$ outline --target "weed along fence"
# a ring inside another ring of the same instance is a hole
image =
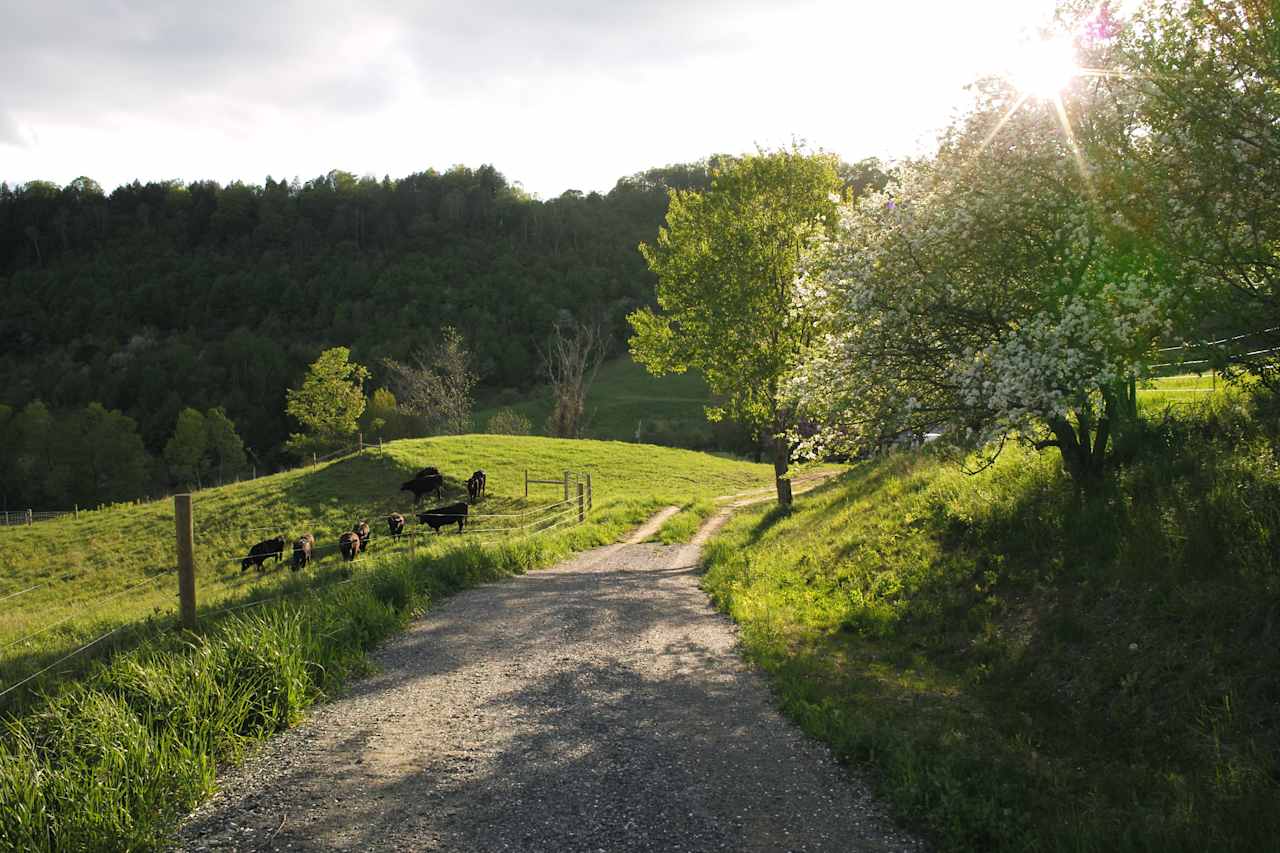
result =
[[[31,683],[31,690],[83,667],[88,659],[134,643],[145,634],[181,628],[191,629],[220,615],[295,595],[318,592],[359,579],[364,561],[398,553],[412,557],[426,545],[470,542],[483,546],[538,536],[584,522],[592,507],[591,477],[567,471],[557,480],[545,480],[560,486],[556,501],[502,513],[467,512],[460,533],[449,532],[452,521],[443,524],[440,533],[410,511],[401,513],[409,523],[400,535],[392,535],[384,522],[381,533],[371,531],[355,561],[325,560],[339,551],[338,532],[322,534],[333,541],[315,542],[309,564],[301,571],[290,571],[293,543],[300,534],[281,533],[281,527],[239,527],[246,544],[240,554],[201,554],[197,531],[198,500],[191,494],[174,495],[175,562],[123,583],[120,588],[99,596],[91,594],[38,624],[23,624],[22,634],[0,644],[0,708],[12,702],[14,692]],[[277,564],[275,549],[267,556],[274,571],[245,571],[244,560],[263,556],[247,547],[254,541],[278,535],[284,539]],[[0,609],[22,604],[22,598],[73,579],[69,574],[30,585],[0,598]],[[330,530],[334,524],[310,523],[308,529]],[[355,519],[362,514],[355,510],[347,515]],[[304,524],[292,521],[291,526],[301,529]]]

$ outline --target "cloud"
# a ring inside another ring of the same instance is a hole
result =
[[[359,4],[327,0],[43,0],[0,0],[0,79],[5,80],[0,126],[5,178],[97,176],[103,183],[178,177],[259,180],[267,173],[320,174],[334,167],[380,174],[488,162],[547,197],[569,186],[607,188],[616,176],[653,164],[785,142],[796,134],[855,158],[924,131],[921,117],[945,108],[949,90],[966,82],[935,73],[948,61],[959,67],[991,37],[1000,9],[974,13],[968,4],[936,3],[925,27],[911,4],[858,4],[843,0],[652,0],[643,4],[623,0],[366,0]],[[1006,12],[1054,0],[988,0]]]
[[[8,145],[20,147],[26,147],[29,143],[22,130],[15,118],[7,112],[0,110],[0,145]]]

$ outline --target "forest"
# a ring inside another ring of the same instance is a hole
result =
[[[387,382],[383,359],[403,359],[434,342],[444,327],[459,329],[473,355],[484,389],[523,392],[539,381],[539,347],[558,321],[601,321],[621,350],[627,312],[653,301],[654,281],[635,247],[655,234],[667,210],[668,190],[706,187],[708,164],[659,167],[622,179],[606,194],[569,191],[554,199],[535,199],[490,165],[421,172],[400,179],[361,177],[337,170],[308,181],[131,183],[108,192],[85,176],[62,187],[43,181],[0,187],[0,294],[7,308],[0,320],[0,502],[6,507],[68,508],[131,499],[175,486],[181,467],[163,461],[183,411],[221,410],[247,451],[214,454],[215,436],[202,469],[221,478],[288,465],[285,394],[322,350],[341,344],[373,372],[365,390],[373,397]]]

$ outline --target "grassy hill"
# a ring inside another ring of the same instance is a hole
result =
[[[841,479],[801,498],[790,514],[766,506],[738,515],[708,547],[704,586],[742,626],[745,649],[770,673],[788,714],[850,761],[868,767],[900,814],[931,831],[943,850],[1270,850],[1280,830],[1280,473],[1276,403],[1232,393],[1196,394],[1198,406],[1183,401],[1199,383],[1184,379],[1146,393],[1144,409],[1154,413],[1137,456],[1117,472],[1106,493],[1081,500],[1063,478],[1056,455],[1010,447],[995,467],[975,477],[928,453],[903,454],[859,464]]]
[[[339,567],[332,551],[338,535],[360,519],[368,519],[376,535],[386,530],[382,520],[391,510],[405,513],[413,530],[411,495],[398,491],[400,484],[425,465],[436,465],[446,476],[447,499],[465,497],[464,479],[479,467],[488,473],[488,496],[472,510],[479,514],[509,514],[561,500],[560,487],[534,485],[524,498],[524,470],[536,479],[557,479],[565,469],[592,473],[596,524],[635,524],[655,507],[768,484],[769,468],[694,452],[636,444],[527,437],[475,435],[400,441],[339,461],[200,492],[194,498],[198,602],[205,613],[328,577]],[[0,592],[0,688],[36,670],[112,627],[152,617],[165,625],[176,608],[175,545],[171,500],[81,513],[79,518],[0,530],[5,566]],[[280,533],[290,541],[305,532],[314,532],[319,547],[331,551],[300,578],[271,562],[267,573],[241,572],[239,560],[254,543]],[[443,535],[422,540],[426,554],[442,553],[475,540],[476,536]],[[475,528],[508,523],[503,519],[474,519]],[[391,542],[375,539],[371,553],[376,558]]]
[[[626,441],[646,441],[663,444],[700,448],[712,446],[715,437],[712,425],[705,419],[704,408],[712,403],[712,396],[703,379],[695,373],[654,377],[627,356],[606,362],[601,368],[587,398],[585,435],[593,438]],[[505,406],[527,417],[536,433],[542,433],[551,410],[550,392],[543,387],[526,399],[510,396],[485,399],[476,413],[476,425],[482,429],[493,414]]]

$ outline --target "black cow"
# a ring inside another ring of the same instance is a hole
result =
[[[463,502],[438,507],[416,515],[420,522],[429,526],[438,534],[442,526],[455,523],[458,525],[458,532],[462,533],[468,511],[468,504]]]
[[[353,561],[360,552],[361,548],[361,541],[359,536],[354,532],[344,532],[339,539],[339,549],[343,557],[347,561]]]
[[[476,470],[466,482],[469,500],[471,503],[475,503],[484,493],[486,484],[486,476],[484,470]]]
[[[435,466],[429,466],[424,468],[416,474],[414,475],[414,479],[421,479],[432,476],[440,476],[440,472]]]
[[[359,536],[361,549],[363,551],[368,551],[369,543],[371,536],[370,526],[367,521],[360,521],[351,530]]]
[[[271,539],[262,541],[252,546],[247,557],[242,560],[242,574],[252,563],[259,571],[263,571],[263,563],[273,557],[280,563],[285,546],[285,540],[283,536],[278,536]]]
[[[295,541],[293,545],[292,560],[291,568],[294,571],[304,568],[312,562],[315,540],[313,534],[307,533]]]
[[[414,495],[414,506],[418,504],[422,496],[434,492],[438,500],[443,498],[443,477],[438,474],[417,478],[406,482],[401,486],[400,491],[411,491]]]
[[[392,513],[386,518],[391,536],[398,539],[403,533],[405,524],[405,519],[403,515],[399,513]]]

